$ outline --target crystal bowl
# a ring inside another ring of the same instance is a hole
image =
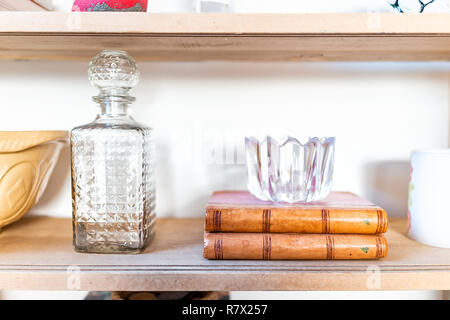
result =
[[[323,199],[330,193],[332,181],[334,163],[335,137],[311,138],[304,144],[292,137],[287,137],[280,143],[268,136],[261,140],[251,137],[246,137],[246,159],[248,179],[248,190],[259,199],[267,201],[292,203],[317,201]]]
[[[0,131],[0,229],[5,226],[18,220],[26,214],[37,202],[44,191],[55,165],[62,147],[66,142],[68,133],[65,131]]]

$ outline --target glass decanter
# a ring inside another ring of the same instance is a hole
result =
[[[92,99],[100,105],[100,112],[94,121],[88,124],[74,128],[71,132],[73,228],[73,242],[76,251],[95,253],[138,253],[145,247],[153,235],[155,218],[155,198],[153,172],[154,156],[152,138],[152,129],[137,123],[129,114],[129,105],[136,99],[129,95],[129,90],[136,86],[139,80],[139,73],[135,60],[122,51],[101,51],[89,64],[89,79],[92,85],[98,88],[101,92]]]

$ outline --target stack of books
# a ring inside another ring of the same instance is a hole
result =
[[[246,191],[222,191],[213,193],[206,207],[204,246],[203,256],[208,259],[243,259],[266,260],[335,259],[378,259],[387,256],[387,242],[382,234],[387,231],[388,223],[388,218],[385,210],[354,194],[342,192],[332,192],[325,200],[311,203],[287,204],[259,200]]]

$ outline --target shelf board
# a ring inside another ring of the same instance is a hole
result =
[[[0,59],[86,60],[102,49],[120,49],[128,51],[139,60],[160,61],[209,61],[213,60],[234,61],[443,61],[450,60],[450,14],[312,14],[205,14],[95,13],[25,12],[0,12]]]
[[[68,283],[77,283],[72,276],[80,276],[79,290],[120,291],[149,291],[272,290],[366,290],[369,277],[375,272],[380,275],[379,290],[450,290],[450,250],[425,246],[407,238],[404,234],[406,220],[396,220],[392,222],[386,235],[389,243],[389,254],[384,260],[349,261],[210,261],[202,258],[203,219],[159,219],[157,223],[157,236],[144,253],[137,255],[104,255],[75,253],[72,248],[72,228],[70,219],[35,217],[23,219],[0,232],[0,289],[19,290],[64,290],[77,288],[68,287]]]

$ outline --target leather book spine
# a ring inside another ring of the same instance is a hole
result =
[[[386,239],[381,235],[362,235],[290,234],[248,233],[213,233],[205,232],[204,241],[204,249],[203,254],[206,259],[227,260],[301,260],[305,259],[312,260],[373,259],[379,259],[385,257],[388,251]]]
[[[387,213],[382,209],[378,207],[371,209],[323,209],[313,208],[309,209],[275,208],[270,209],[258,208],[225,208],[207,207],[205,219],[205,230],[209,232],[270,233],[309,233],[332,234],[379,234],[387,232],[388,222]]]

